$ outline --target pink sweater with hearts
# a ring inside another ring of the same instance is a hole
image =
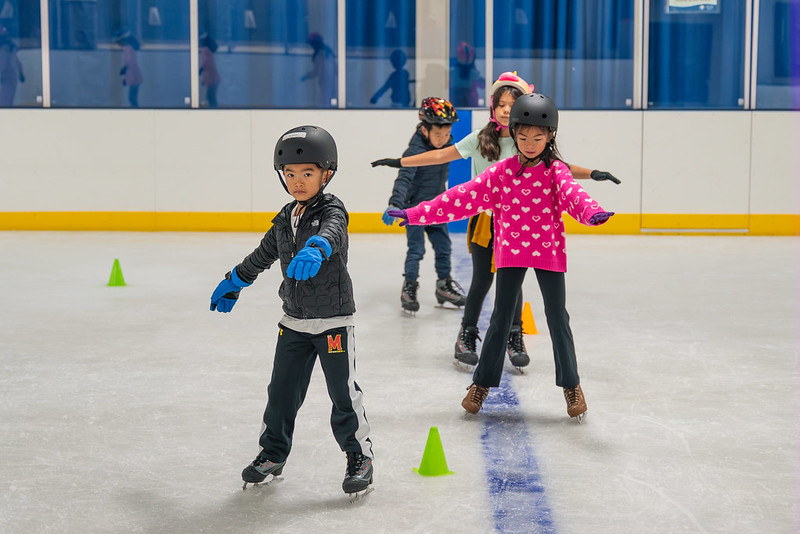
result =
[[[592,215],[604,211],[574,180],[568,168],[563,162],[555,161],[548,170],[543,164],[524,168],[518,176],[521,166],[518,157],[514,156],[496,163],[470,181],[451,188],[432,200],[424,202],[407,210],[410,225],[424,225],[441,223],[464,219],[490,208],[493,212],[495,264],[497,268],[512,267],[530,267],[559,272],[566,272],[565,234],[561,215],[566,212],[579,222],[589,226]]]

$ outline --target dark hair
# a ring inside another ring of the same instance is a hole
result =
[[[552,140],[547,143],[544,150],[542,152],[537,158],[544,163],[545,167],[549,168],[554,160],[563,161],[557,146],[555,137],[556,131],[554,128],[550,128],[543,126],[520,124],[515,127],[514,131],[512,131],[512,136],[515,136],[520,129],[527,128],[539,128],[553,134]]]
[[[496,123],[490,121],[478,134],[478,139],[480,154],[489,161],[497,161],[500,157],[499,135]],[[509,93],[516,99],[520,97],[522,93],[519,89],[508,86],[500,86],[492,96],[490,112],[490,118],[494,118],[494,109],[499,103],[501,98],[504,94]]]

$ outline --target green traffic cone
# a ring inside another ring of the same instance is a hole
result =
[[[108,284],[111,287],[126,286],[120,265],[119,260],[115,258],[113,265],[110,277]]]
[[[419,474],[425,476],[439,476],[453,474],[448,468],[445,456],[437,427],[431,427],[421,462],[419,468],[412,468]]]

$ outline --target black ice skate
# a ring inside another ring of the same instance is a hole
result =
[[[418,282],[405,279],[401,293],[401,305],[404,310],[412,313],[418,311],[420,306],[417,297],[417,290],[419,286]]]
[[[512,325],[507,346],[507,351],[511,364],[518,369],[521,374],[523,373],[522,368],[526,366],[530,363],[530,358],[525,347],[522,332],[522,327],[518,325]]]
[[[454,363],[457,367],[470,371],[476,366],[479,360],[476,348],[476,339],[480,339],[478,327],[472,326],[462,326],[458,334],[457,340],[455,344]]]
[[[445,301],[460,307],[466,303],[466,297],[460,284],[449,277],[447,278],[437,280],[435,294],[437,301],[441,306]]]
[[[367,456],[357,452],[347,452],[347,466],[344,481],[343,479],[342,488],[345,493],[349,494],[351,502],[356,500],[360,497],[365,495],[371,491],[369,487],[373,481],[373,470],[372,459]]]
[[[267,484],[275,480],[277,476],[281,474],[286,461],[277,463],[267,459],[260,453],[252,463],[243,470],[242,474],[242,478],[244,482],[242,489],[246,491],[248,482],[256,486],[263,482],[267,476],[272,475],[272,479]]]

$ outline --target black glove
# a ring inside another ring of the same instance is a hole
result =
[[[372,167],[381,166],[386,166],[396,168],[403,168],[400,162],[400,158],[384,158],[386,159],[381,159],[371,162]]]
[[[613,182],[616,184],[620,184],[621,182],[620,180],[610,173],[605,171],[593,170],[590,175],[591,178],[596,181],[603,181],[608,180]]]
[[[127,71],[127,66],[123,66],[121,70],[120,71],[120,75],[125,75]]]
[[[23,73],[20,73],[19,76],[19,82],[21,83],[25,83],[26,79]]]

